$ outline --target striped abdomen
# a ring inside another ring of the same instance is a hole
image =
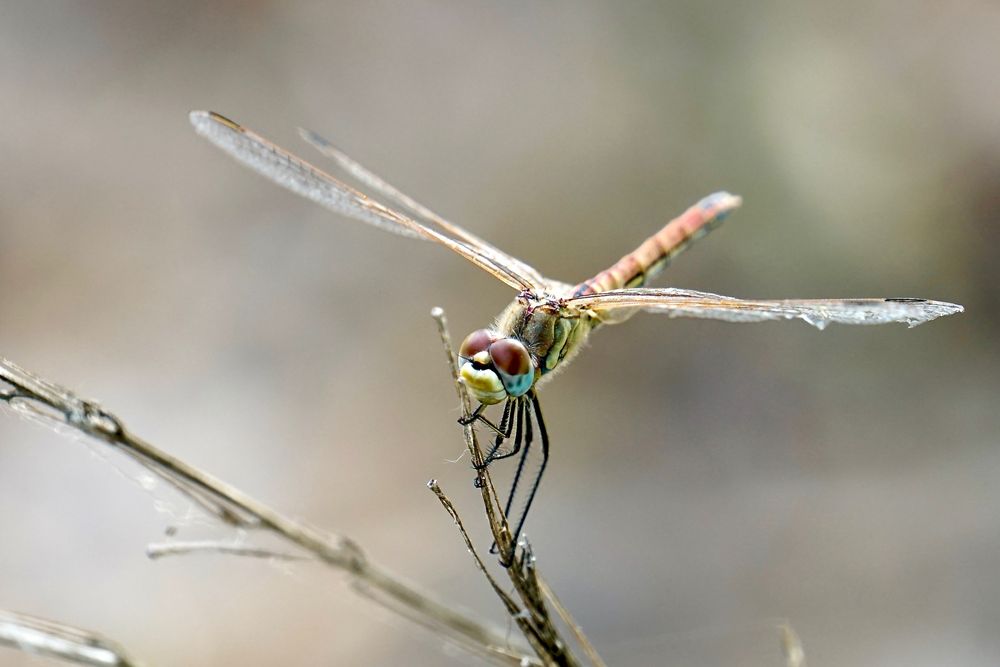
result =
[[[585,296],[625,287],[638,287],[644,285],[667,266],[675,257],[692,243],[722,222],[726,215],[740,205],[741,198],[725,192],[718,192],[708,196],[671,221],[632,252],[624,256],[612,266],[573,288],[572,296]]]

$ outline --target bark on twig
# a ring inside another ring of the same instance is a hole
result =
[[[73,626],[13,611],[0,610],[0,646],[6,646],[26,652],[77,664],[105,667],[139,667],[139,663],[132,659],[121,646],[99,634]]]
[[[500,563],[513,588],[513,595],[502,587],[480,556],[454,505],[433,479],[428,485],[456,524],[469,552],[508,614],[527,640],[527,644],[514,640],[491,623],[443,603],[370,560],[357,543],[347,537],[328,533],[288,518],[224,482],[160,450],[128,431],[116,415],[60,386],[39,377],[0,357],[0,404],[6,404],[20,414],[64,433],[83,435],[109,446],[153,472],[217,519],[252,534],[254,530],[275,535],[289,545],[302,549],[306,555],[281,552],[238,542],[170,542],[148,546],[148,557],[209,552],[279,560],[313,560],[350,573],[355,591],[435,633],[443,639],[493,664],[523,667],[546,665],[579,665],[549,610],[550,604],[593,666],[606,667],[582,629],[537,572],[536,559],[527,541],[512,545],[513,538],[487,467],[482,467],[483,453],[471,422],[463,428],[467,447],[475,466],[485,513],[499,553],[510,554],[510,562]],[[0,611],[0,644],[88,665],[136,665],[116,643],[87,631],[25,615]],[[471,401],[462,382],[442,309],[433,311],[464,416],[472,413]],[[787,667],[801,667],[805,664],[801,641],[787,622],[779,625],[781,646]]]
[[[591,663],[598,667],[605,665],[591,643],[565,607],[561,605],[538,575],[535,558],[527,542],[511,544],[516,537],[512,535],[487,467],[482,466],[483,454],[472,421],[465,419],[464,433],[467,447],[477,472],[477,485],[481,489],[484,508],[495,543],[500,554],[512,554],[511,563],[501,563],[521,604],[518,604],[498,586],[476,551],[469,536],[451,503],[433,480],[429,485],[456,523],[477,564],[509,613],[544,663],[556,665],[579,665],[549,613],[546,598],[552,601],[559,615],[577,639]],[[457,359],[442,308],[434,308],[431,314],[437,324],[439,333],[464,416],[468,416],[472,411],[472,402],[460,378]]]
[[[214,541],[172,541],[174,542],[155,543],[147,545],[146,554],[149,558],[155,560],[166,556],[187,555],[198,553],[206,553],[230,555],[280,561],[298,561],[315,560],[308,556],[279,552],[268,549],[252,547],[245,545]]]
[[[452,643],[495,664],[506,665],[538,664],[530,648],[510,639],[505,632],[488,622],[441,602],[369,559],[357,543],[349,538],[325,532],[303,523],[292,520],[226,483],[164,452],[130,432],[116,415],[60,386],[21,368],[8,360],[0,358],[0,401],[30,419],[55,427],[57,431],[71,430],[108,445],[147,468],[223,522],[243,529],[269,532],[302,549],[327,565],[352,574],[356,591],[436,633]]]

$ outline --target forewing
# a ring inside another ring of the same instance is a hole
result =
[[[197,132],[242,163],[287,189],[338,213],[397,234],[434,241],[452,250],[505,283],[518,290],[533,289],[532,281],[498,259],[483,253],[467,243],[450,237],[426,226],[354,189],[246,128],[216,113],[208,111],[193,111],[190,115],[191,122]]]
[[[745,300],[703,292],[673,288],[638,288],[614,290],[590,296],[567,299],[566,305],[592,310],[598,315],[624,309],[637,309],[666,314],[672,317],[708,318],[736,322],[751,322],[800,319],[820,329],[831,323],[870,325],[898,322],[907,324],[912,327],[937,318],[962,312],[963,306],[944,302],[913,298],[815,299],[807,300]]]
[[[549,282],[534,268],[441,216],[396,188],[339,149],[319,134],[305,129],[300,129],[300,135],[320,152],[331,160],[345,173],[367,188],[389,201],[406,209],[418,217],[434,225],[500,264],[510,268],[533,285],[536,292],[545,292],[549,286]]]

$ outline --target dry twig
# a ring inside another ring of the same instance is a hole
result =
[[[500,561],[521,603],[517,605],[497,584],[484,565],[452,504],[432,479],[429,485],[456,523],[478,566],[540,658],[547,664],[577,666],[578,662],[553,622],[546,604],[546,597],[552,601],[559,615],[577,638],[589,660],[597,667],[603,667],[604,663],[580,627],[543,582],[537,572],[535,558],[527,542],[512,544],[516,536],[512,536],[487,468],[481,465],[483,456],[472,421],[462,420],[467,422],[464,429],[467,447],[478,474],[477,480],[491,532],[500,554],[509,554],[509,562]],[[441,340],[464,415],[469,415],[472,410],[471,401],[460,378],[457,361],[443,310],[435,307],[431,313],[437,324]]]
[[[780,637],[780,643],[786,667],[806,667],[804,648],[801,641],[794,629],[788,621],[783,621],[778,626]]]
[[[69,625],[13,611],[0,610],[0,646],[4,645],[30,653],[78,664],[105,667],[137,667],[139,663],[132,659],[120,645],[96,633]]]
[[[147,545],[146,554],[149,558],[155,560],[166,556],[185,555],[197,553],[206,553],[232,555],[278,561],[300,561],[315,560],[309,556],[280,552],[241,544],[213,541],[173,541],[161,543],[155,543]]]
[[[281,560],[315,560],[352,574],[354,590],[428,629],[465,650],[497,665],[579,665],[551,618],[546,604],[548,600],[594,666],[606,666],[580,627],[537,572],[535,558],[527,542],[515,544],[487,468],[480,466],[484,456],[471,422],[464,430],[467,447],[477,470],[477,478],[492,536],[501,554],[509,555],[501,564],[513,587],[516,599],[501,587],[480,557],[455,507],[433,479],[428,485],[455,522],[478,567],[531,647],[515,642],[490,624],[442,603],[369,560],[359,546],[347,537],[330,534],[287,518],[227,484],[159,450],[127,430],[117,416],[95,404],[0,357],[0,400],[22,415],[68,434],[81,434],[108,445],[152,471],[221,522],[245,530],[266,531],[305,551],[308,555],[286,553],[235,542],[172,542],[148,545],[149,558],[203,552]],[[73,660],[83,664],[136,665],[117,644],[87,631],[20,614],[0,611],[0,643],[49,656]],[[471,412],[471,402],[460,377],[443,310],[432,310],[465,416]],[[791,626],[784,622],[780,627],[785,663],[791,667],[805,665],[802,645]]]
[[[110,446],[150,470],[224,523],[247,530],[259,530],[269,532],[304,550],[323,563],[351,573],[357,592],[430,629],[454,644],[495,664],[506,665],[524,665],[539,664],[528,648],[510,640],[506,634],[489,623],[441,602],[370,560],[356,543],[347,537],[330,534],[288,518],[224,482],[160,450],[128,431],[118,417],[93,402],[82,399],[70,391],[23,369],[0,357],[0,401],[26,417],[53,427],[58,431],[82,434]]]

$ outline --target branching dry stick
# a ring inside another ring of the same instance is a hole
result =
[[[214,541],[173,541],[171,542],[148,544],[146,550],[146,556],[153,560],[167,556],[186,555],[198,553],[205,553],[231,555],[277,561],[306,561],[315,559],[309,556],[279,552],[268,549],[253,547],[246,545]]]
[[[41,618],[7,610],[0,610],[0,646],[6,646],[34,654],[84,665],[107,667],[138,667],[139,663],[129,657],[124,649],[116,643],[98,634],[76,627]]]
[[[441,603],[371,562],[356,543],[346,537],[328,534],[307,525],[290,520],[225,483],[161,451],[127,431],[117,416],[61,387],[39,377],[0,357],[0,401],[24,416],[64,433],[85,435],[108,445],[144,466],[221,521],[240,528],[267,531],[308,552],[310,556],[283,553],[236,543],[212,542],[176,542],[148,547],[150,558],[197,552],[211,552],[280,560],[307,560],[312,558],[352,574],[356,591],[494,664],[526,666],[579,664],[553,624],[544,600],[549,600],[596,667],[605,665],[581,629],[538,574],[530,548],[526,543],[515,545],[488,470],[477,465],[485,511],[494,539],[501,552],[513,554],[512,562],[503,564],[521,604],[501,589],[480,558],[455,508],[433,480],[429,485],[458,526],[469,551],[507,611],[532,645],[524,648],[487,623]],[[0,611],[0,644],[88,664],[129,666],[137,664],[111,641],[79,629],[20,614]],[[443,311],[436,309],[431,313],[435,317],[465,416],[471,412],[471,402],[460,379]],[[781,625],[783,653],[788,667],[805,665],[800,641],[787,623]],[[474,463],[482,463],[483,454],[472,426],[465,426],[465,438]]]
[[[472,422],[464,419],[466,444],[476,468],[485,511],[494,540],[501,554],[512,554],[511,562],[502,564],[521,602],[520,607],[498,586],[476,551],[454,507],[433,480],[429,485],[456,523],[478,566],[526,637],[546,664],[573,665],[579,664],[552,621],[545,600],[549,597],[560,616],[578,639],[586,655],[595,666],[604,667],[604,663],[580,627],[572,618],[568,611],[554,596],[538,575],[534,557],[527,543],[512,544],[512,535],[487,467],[481,466],[483,455]],[[439,333],[464,416],[472,413],[472,405],[465,386],[460,379],[458,365],[443,309],[435,308],[431,314],[437,324]]]
[[[538,582],[542,592],[556,610],[560,617],[573,633],[588,658],[595,667],[607,667],[605,663],[583,631],[581,626],[577,623],[568,610],[559,599],[541,576],[537,575]]]
[[[499,585],[489,571],[474,546],[471,538],[465,528],[457,511],[454,506],[440,488],[436,480],[430,480],[427,485],[436,495],[444,508],[451,516],[459,530],[465,542],[467,549],[474,559],[479,570],[483,574],[494,591],[500,599],[509,615],[518,622],[529,639],[533,637],[530,627],[523,624],[525,620],[521,611],[517,604]]]
[[[329,534],[307,525],[291,520],[226,483],[158,449],[128,431],[118,417],[93,402],[82,399],[69,390],[43,379],[0,357],[0,401],[30,419],[55,427],[57,431],[82,434],[108,445],[144,466],[225,523],[242,528],[268,531],[303,549],[327,565],[347,571],[353,576],[356,591],[413,621],[430,629],[460,647],[495,664],[508,665],[538,664],[527,647],[520,646],[490,624],[440,602],[369,560],[359,546],[349,538]]]
[[[501,553],[509,553],[511,544],[510,530],[505,515],[499,510],[501,504],[487,469],[483,464],[484,457],[480,447],[472,423],[467,423],[464,429],[467,448],[472,458],[473,466],[477,473],[477,486],[482,491],[486,514],[498,548]],[[445,314],[442,308],[436,307],[431,310],[431,316],[435,321],[455,389],[460,402],[463,416],[469,415],[472,411],[471,399],[460,377],[459,369]]]
[[[786,667],[806,667],[804,648],[801,641],[794,629],[788,621],[783,621],[778,626],[780,634],[780,643],[785,662]]]
[[[511,581],[523,607],[519,606],[498,585],[478,554],[455,508],[434,479],[428,484],[455,522],[478,567],[524,634],[546,664],[575,665],[576,661],[552,623],[545,602],[546,598],[574,636],[590,662],[596,667],[607,666],[579,625],[537,571],[534,557],[527,543],[512,545],[509,526],[487,468],[482,466],[483,454],[471,421],[463,420],[467,447],[477,470],[477,486],[481,489],[485,511],[494,540],[501,554],[513,553],[512,563],[501,562]],[[435,320],[464,417],[472,413],[472,402],[460,377],[458,364],[444,312],[441,308],[434,308],[430,314]],[[805,656],[801,641],[788,621],[782,621],[778,626],[780,643],[786,667],[805,667]]]

